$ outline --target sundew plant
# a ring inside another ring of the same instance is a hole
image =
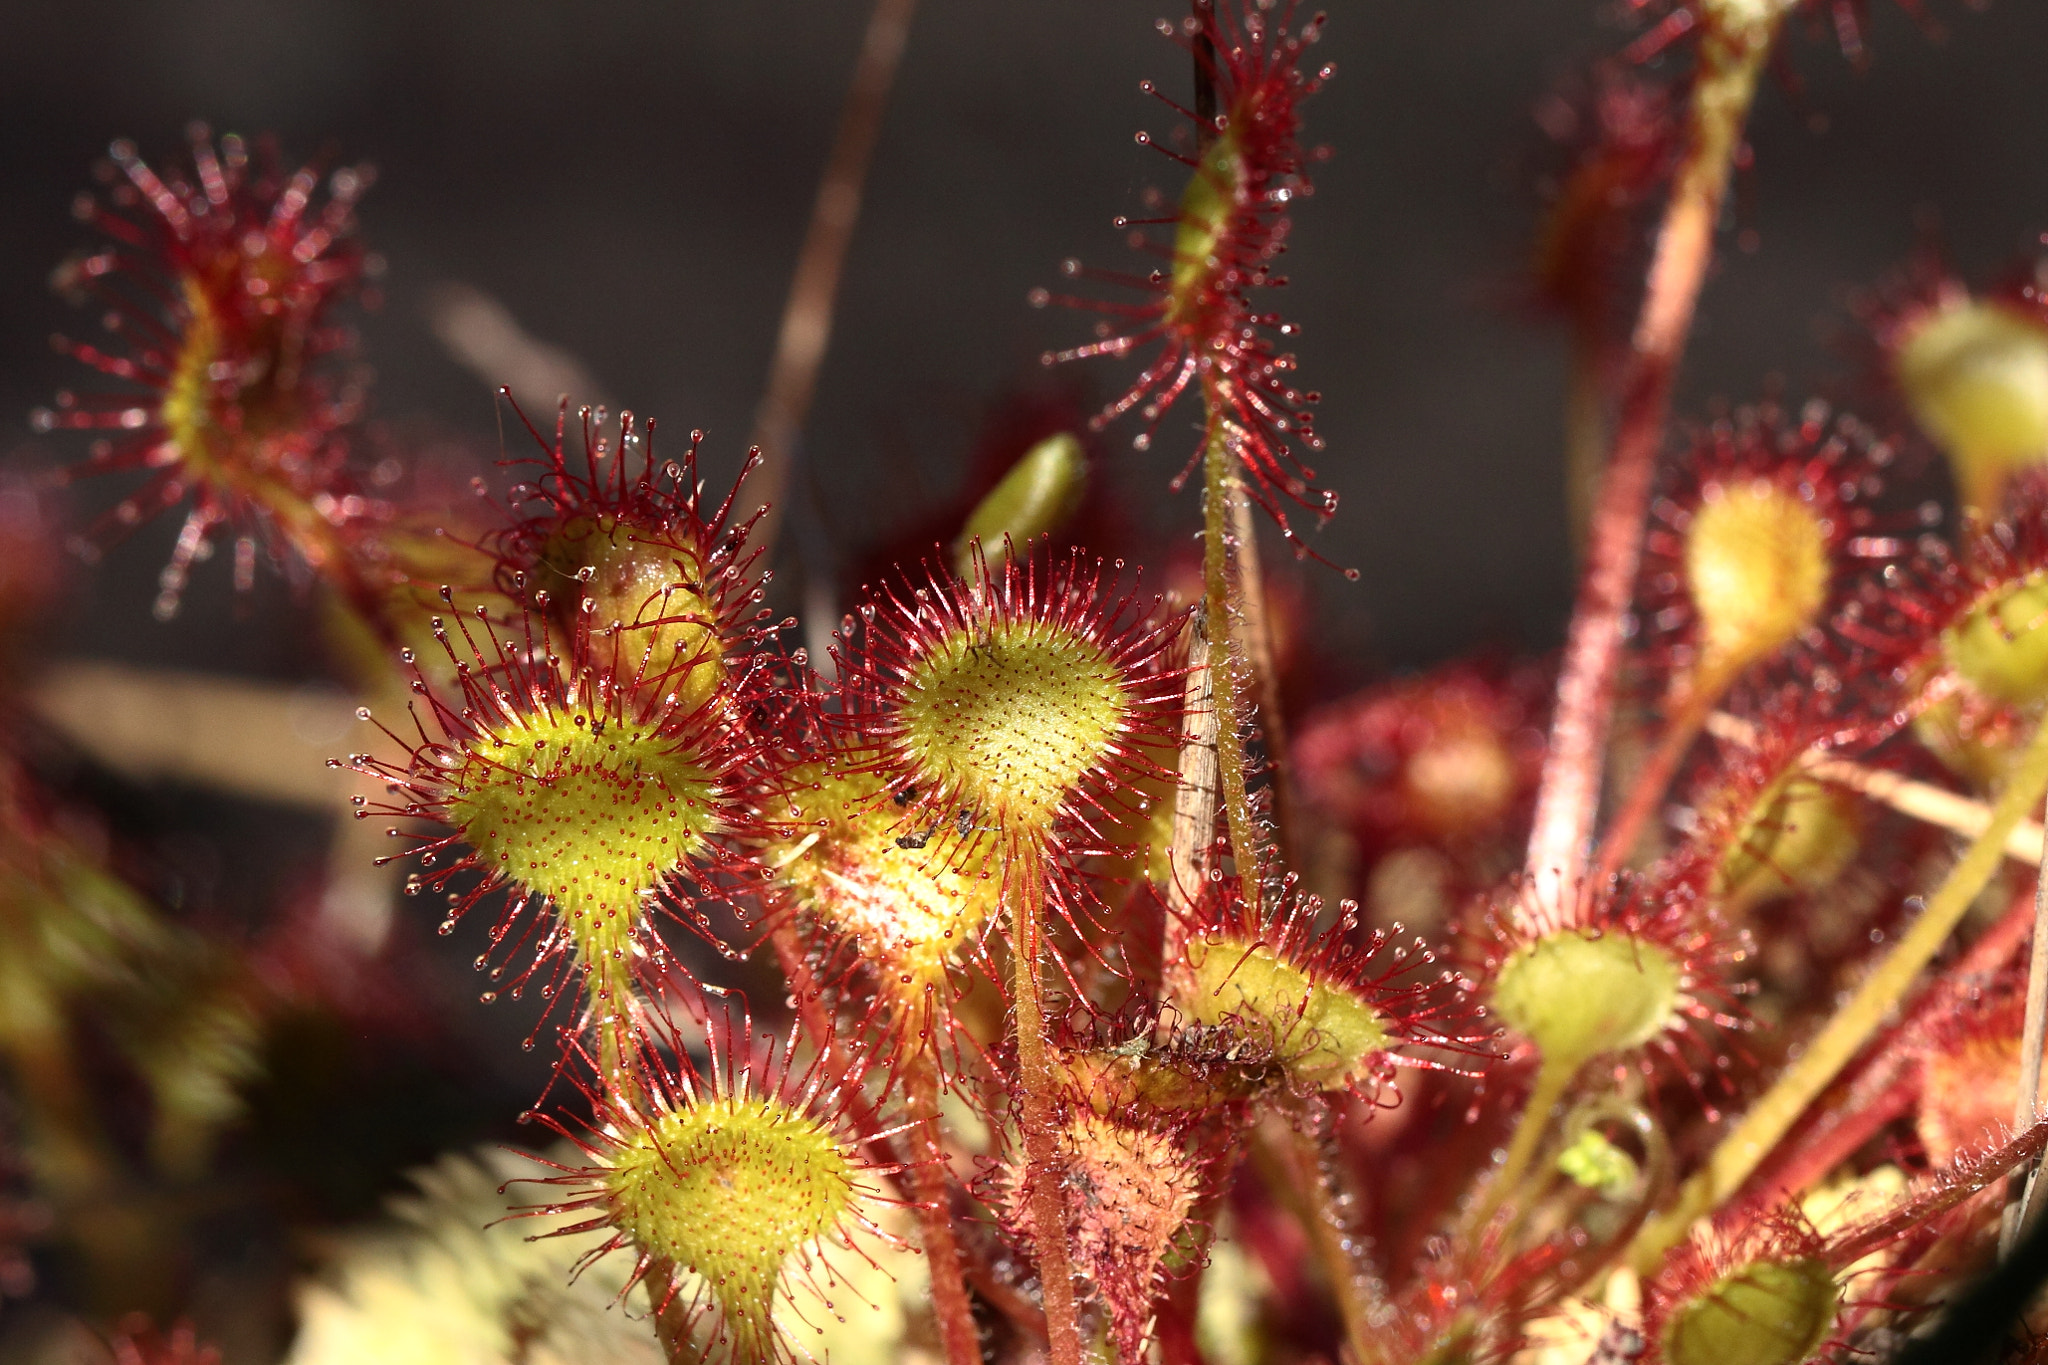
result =
[[[1557,648],[1497,646],[1347,692],[1316,620],[1367,586],[1330,528],[1385,523],[1317,413],[1348,377],[1318,360],[1293,305],[1320,287],[1288,250],[1356,130],[1318,121],[1340,73],[1324,39],[1357,16],[1283,0],[1201,0],[1155,17],[1104,4],[1092,23],[1156,28],[1128,195],[1013,303],[1042,341],[926,529],[858,569],[819,553],[812,398],[837,349],[863,347],[838,298],[892,87],[916,55],[911,0],[874,0],[749,435],[598,394],[582,365],[472,289],[422,299],[448,349],[496,385],[461,435],[383,419],[359,327],[410,278],[374,239],[372,169],[241,127],[137,128],[80,175],[76,246],[50,280],[79,310],[55,343],[73,378],[23,418],[37,438],[0,490],[0,680],[17,704],[0,743],[0,1304],[0,1349],[31,1361],[865,1362],[1222,1365],[1738,1365],[2041,1358],[2048,1245],[2034,1206],[2048,991],[2048,222],[2004,225],[2027,250],[1982,276],[1957,269],[1931,227],[1887,275],[1836,279],[1838,375],[1772,373],[1692,409],[1679,380],[1730,252],[1767,256],[1743,200],[1771,193],[1770,101],[1814,104],[1807,69],[1868,70],[1896,15],[1858,0],[1628,0],[1540,113],[1549,146],[1521,277],[1496,289],[1502,307],[1564,324],[1563,422],[1527,447],[1555,466],[1578,586]],[[48,662],[39,646],[63,585],[157,522],[173,526],[150,628],[174,638],[203,602],[283,601],[325,692]],[[341,818],[331,849],[250,905],[187,883],[139,830],[137,773]],[[449,1119],[478,1039],[536,1061],[532,1089],[481,1121]],[[335,1188],[430,1160],[376,1220]],[[1930,2],[1904,6],[1926,28],[1977,21]],[[450,1002],[442,941],[475,973]]]

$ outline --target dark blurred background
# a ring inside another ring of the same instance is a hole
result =
[[[128,136],[157,158],[178,154],[186,121],[279,136],[291,157],[328,149],[380,169],[361,214],[366,241],[388,260],[383,309],[360,320],[377,415],[497,444],[486,386],[447,356],[425,321],[431,288],[455,280],[494,295],[531,334],[576,356],[612,398],[681,430],[705,427],[714,471],[736,467],[867,6],[847,0],[573,6],[518,0],[335,5],[233,0],[16,4],[0,17],[0,421],[24,433],[26,411],[80,375],[46,346],[50,331],[91,327],[47,290],[49,269],[88,240],[67,210],[110,138]],[[1351,667],[1431,661],[1488,634],[1543,648],[1557,637],[1570,592],[1558,470],[1562,334],[1514,311],[1544,170],[1556,164],[1531,111],[1627,34],[1603,0],[1382,0],[1337,6],[1320,52],[1339,75],[1309,106],[1310,137],[1335,148],[1297,222],[1283,306],[1303,324],[1302,375],[1323,392],[1324,475],[1345,500],[1320,549],[1363,578],[1306,573],[1331,654]],[[1047,383],[1039,352],[1085,337],[1087,319],[1023,302],[1070,255],[1112,266],[1129,260],[1108,220],[1178,170],[1131,139],[1172,119],[1136,87],[1148,75],[1185,94],[1186,60],[1152,30],[1159,0],[929,0],[918,13],[874,170],[806,443],[830,542],[845,561],[958,488],[968,450],[996,401]],[[1757,249],[1727,252],[1706,296],[1679,408],[1759,394],[1773,375],[1797,398],[1843,366],[1816,338],[1847,286],[1876,278],[1911,250],[1916,212],[1932,209],[1966,274],[2009,263],[2048,221],[2048,111],[2038,86],[2048,8],[1931,0],[1935,42],[1889,2],[1871,6],[1869,69],[1854,72],[1826,34],[1798,36],[1782,83],[1763,95],[1740,212]],[[184,620],[166,628],[149,619],[150,581],[175,527],[152,526],[90,578],[66,646],[78,651],[291,673],[304,657],[257,623],[231,628],[224,565],[203,576]],[[1118,442],[1114,478],[1145,506],[1160,501],[1182,441],[1137,457]],[[1062,376],[1106,394],[1123,371],[1105,362]],[[1161,510],[1169,525],[1194,524],[1192,493]]]
[[[702,426],[714,482],[736,470],[761,389],[790,272],[866,14],[858,0],[577,5],[511,0],[339,4],[276,0],[25,3],[0,3],[0,450],[26,462],[76,459],[83,441],[28,436],[28,410],[89,376],[49,350],[49,333],[93,328],[48,289],[50,269],[92,240],[68,210],[111,138],[131,137],[150,159],[179,157],[188,119],[379,168],[361,213],[363,237],[387,261],[380,308],[357,317],[376,416],[398,441],[453,440],[494,456],[500,428],[489,386],[449,356],[427,320],[437,289],[460,283],[494,297],[534,337],[573,355],[609,396],[680,431]],[[1321,472],[1344,506],[1316,546],[1359,581],[1313,566],[1286,570],[1312,603],[1321,693],[1491,642],[1545,651],[1559,638],[1571,587],[1560,466],[1564,333],[1516,304],[1540,208],[1539,180],[1559,163],[1532,111],[1630,33],[1608,0],[1341,0],[1319,53],[1339,75],[1309,106],[1310,140],[1334,147],[1297,219],[1283,308],[1303,326],[1302,376],[1323,393]],[[958,497],[992,418],[1021,401],[1101,401],[1128,372],[1107,362],[1046,374],[1039,354],[1086,338],[1087,318],[1024,303],[1068,255],[1114,267],[1130,260],[1109,220],[1181,173],[1131,138],[1173,120],[1136,88],[1144,76],[1185,98],[1187,59],[1152,30],[1162,0],[924,0],[889,110],[803,450],[814,507],[796,515],[813,561],[842,575]],[[1678,406],[1849,388],[1843,294],[1902,263],[1930,213],[1963,273],[1977,282],[2024,256],[2048,222],[2047,6],[2004,0],[1985,11],[1929,0],[1937,41],[1888,2],[1872,6],[1868,70],[1852,70],[1828,35],[1797,37],[1752,126],[1756,160],[1738,188],[1743,250],[1729,245],[1708,287]],[[455,1040],[436,1067],[343,1049],[309,1099],[284,1075],[258,1105],[252,1149],[351,1164],[295,1211],[311,1219],[359,1213],[402,1162],[503,1130],[543,1069],[515,1049],[532,1015],[485,1020],[471,1004],[470,942],[442,950],[416,925],[404,931],[447,960],[429,988]],[[167,518],[78,575],[49,652],[304,682],[324,667],[288,591],[271,576],[237,605],[220,562],[202,568],[178,621],[151,619],[154,578],[176,528]],[[321,821],[173,788],[138,792],[89,768],[75,780],[163,868],[217,901],[259,908],[325,846]],[[1196,498],[1163,491],[1193,439],[1191,408],[1143,455],[1116,436],[1102,475],[1135,512],[1134,543],[1181,543],[1198,521]],[[218,1234],[245,1261],[277,1234],[231,1225]],[[77,517],[109,504],[116,489],[75,491]],[[350,1090],[379,1102],[323,1109]]]

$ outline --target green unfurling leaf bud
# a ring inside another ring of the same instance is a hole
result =
[[[996,556],[998,564],[1017,547],[1054,532],[1072,518],[1085,494],[1089,472],[1085,451],[1076,436],[1062,431],[1033,445],[971,512],[953,549],[954,568],[964,577],[972,576],[972,547],[978,541],[986,553]]]

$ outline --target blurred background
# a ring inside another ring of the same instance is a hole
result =
[[[477,290],[582,368],[601,395],[682,433],[700,426],[714,486],[739,467],[790,276],[867,11],[857,0],[582,5],[513,0],[337,4],[279,0],[11,1],[0,16],[0,451],[24,466],[77,459],[82,440],[28,435],[28,410],[91,377],[50,350],[49,333],[93,328],[48,288],[52,268],[93,241],[69,211],[111,138],[134,138],[146,159],[180,156],[186,122],[279,138],[287,157],[375,164],[360,231],[386,264],[377,308],[355,314],[379,440],[499,453],[501,418],[489,386],[436,337],[434,303]],[[1561,467],[1565,332],[1525,303],[1543,186],[1563,160],[1537,115],[1634,31],[1604,0],[1343,0],[1318,52],[1338,76],[1308,107],[1309,141],[1334,148],[1297,215],[1281,308],[1302,325],[1301,376],[1321,392],[1322,479],[1344,502],[1315,548],[1359,581],[1312,565],[1280,569],[1309,604],[1319,696],[1487,644],[1543,652],[1558,641],[1572,588]],[[1159,0],[927,0],[917,14],[874,164],[791,500],[794,554],[845,603],[879,550],[942,525],[1003,425],[1099,404],[1128,374],[1110,362],[1044,370],[1040,353],[1087,338],[1088,318],[1024,302],[1070,256],[1112,268],[1132,263],[1109,219],[1183,175],[1131,136],[1175,121],[1137,88],[1145,76],[1185,100],[1187,59],[1153,30]],[[2048,7],[2013,0],[1981,10],[1928,0],[1936,38],[1889,2],[1871,6],[1868,69],[1854,70],[1826,32],[1796,38],[1751,127],[1756,160],[1739,181],[1736,234],[1706,292],[1677,411],[1705,416],[1715,401],[1853,393],[1857,379],[1845,293],[1898,267],[1931,222],[1963,275],[1977,282],[2023,258],[2048,222],[2048,129],[2039,89]],[[315,1022],[292,1055],[322,1059],[272,1073],[233,1149],[275,1177],[264,1198],[205,1220],[194,1264],[264,1310],[236,1328],[232,1357],[263,1360],[289,1329],[283,1286],[304,1229],[364,1216],[406,1165],[461,1143],[506,1136],[546,1073],[518,1044],[533,1019],[474,1008],[473,935],[448,945],[400,917],[434,1050]],[[177,523],[165,518],[70,580],[40,654],[237,676],[302,689],[311,706],[336,701],[303,614],[274,575],[238,604],[224,562],[201,567],[180,618],[160,624],[149,610]],[[139,782],[57,746],[45,763],[98,805],[151,893],[229,921],[267,915],[327,846],[326,815],[172,781]],[[1128,513],[1126,552],[1154,559],[1197,525],[1196,497],[1164,491],[1195,438],[1191,407],[1143,454],[1112,428],[1097,473]],[[61,1265],[42,1265],[31,1307],[0,1302],[0,1360],[73,1293]],[[69,494],[74,525],[123,491],[89,484]]]

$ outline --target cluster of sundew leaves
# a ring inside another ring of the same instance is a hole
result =
[[[882,804],[891,796],[970,843],[986,827],[1045,839],[1116,785],[1107,772],[1132,755],[1129,675],[1089,632],[1039,631],[1040,620],[986,612],[964,632],[922,631],[925,612],[898,599],[899,639],[928,646],[866,672],[879,691],[854,690],[846,714],[887,720],[872,791],[853,797],[909,833],[886,836],[903,853],[926,835]],[[651,892],[667,835],[642,833],[629,815],[644,800],[674,808],[673,793],[698,782],[711,809],[710,770],[672,764],[661,730],[606,713],[604,704],[562,708],[549,700],[505,733],[485,732],[500,756],[434,764],[444,772],[477,761],[476,797],[458,776],[445,809],[486,865],[492,859],[537,893],[569,918],[568,937],[586,961],[620,953],[634,936],[580,921],[577,904],[609,908],[621,888]],[[1526,936],[1490,963],[1494,1010],[1551,1057],[1578,1060],[1645,1049],[1704,1010],[1693,989],[1741,954],[1715,955],[1697,919],[1613,908],[1624,897]],[[1837,528],[1800,491],[1762,478],[1725,486],[1692,508],[1680,566],[1697,612],[1702,652],[1734,669],[1780,653],[1822,617]],[[608,507],[575,509],[558,500],[525,574],[571,579],[587,587],[570,620],[592,617],[595,629],[644,627],[654,637],[646,652],[687,661],[667,701],[693,713],[727,683],[726,616],[704,585],[712,555],[698,543],[666,543]],[[1265,1049],[1300,1084],[1355,1079],[1357,1059],[1377,1054],[1396,1033],[1381,1002],[1232,924],[1198,940],[1186,962],[1198,986],[1188,1001],[1218,1001],[1200,1027],[1263,1032]],[[1286,198],[1251,194],[1250,112],[1235,95],[1260,70],[1229,65],[1286,49],[1285,25],[1270,26],[1265,8],[1244,10],[1242,28],[1197,25],[1191,37],[1218,50],[1211,63],[1227,109],[1174,217],[1173,269],[1149,283],[1163,291],[1163,320],[1221,351],[1210,310],[1229,303],[1228,288],[1267,281],[1258,270],[1231,277],[1226,256],[1264,261],[1248,244],[1278,244],[1277,220],[1246,226],[1235,217],[1248,201],[1270,207]],[[1941,669],[1996,703],[2019,708],[2039,703],[2041,567],[2022,554],[1987,570],[1966,559],[1974,594],[1929,611]],[[1776,1301],[1813,1306],[1783,1262],[1760,1262],[1725,1274],[1695,1307],[1709,1350],[1768,1359],[1809,1355],[1813,1345],[1802,1330],[1759,1337],[1731,1324]],[[752,1134],[737,1147],[788,1156],[807,1120],[774,1099],[733,1101],[734,1117],[679,1120],[670,1145],[707,1151],[702,1125]],[[1727,824],[1739,831],[1705,899],[1730,901],[1747,877],[1735,860],[1799,810],[1788,776]],[[743,1249],[763,1262],[794,1254],[811,1224],[793,1204]],[[1031,753],[1021,727],[988,700],[1006,690],[1026,711],[1052,720],[1049,752]],[[1940,364],[1899,366],[1905,384],[1978,383],[1983,370],[1950,363],[1941,351]],[[1185,385],[1212,377],[1200,361],[1147,376],[1157,415]],[[187,423],[199,400],[191,373],[174,370],[166,412]],[[700,853],[729,828],[705,816],[669,828]],[[1924,408],[1939,436],[1965,446],[1946,414],[1972,406],[1935,395]],[[1288,430],[1255,396],[1235,409],[1243,430]],[[213,320],[199,316],[189,331],[193,347],[219,345]],[[649,1217],[643,1237],[682,1244],[678,1228]],[[609,1186],[604,1197],[616,1216],[630,1216],[634,1196]],[[1231,388],[1227,372],[1208,396],[1234,403],[1258,386]],[[985,575],[954,602],[983,607],[991,591]],[[532,664],[476,654],[483,676]],[[2024,547],[2027,531],[2006,520],[1993,529]],[[1297,41],[1280,66],[1300,87]],[[1078,1118],[1075,1134],[1105,1127],[1100,1114]],[[1734,6],[1703,4],[1696,9],[1713,21]],[[623,676],[615,653],[598,686]],[[1977,329],[2002,345],[2012,328]],[[563,677],[552,658],[543,669],[551,684]],[[1818,1314],[1802,1310],[1786,1318],[1795,1327]],[[614,1176],[637,1159],[623,1149]],[[1289,367],[1276,357],[1264,380]]]

